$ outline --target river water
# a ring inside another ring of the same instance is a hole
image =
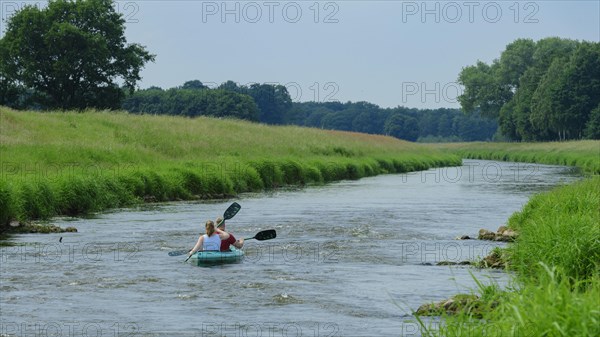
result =
[[[487,161],[463,160],[463,167],[435,169],[407,174],[377,176],[354,181],[344,181],[321,186],[242,195],[239,199],[213,202],[183,202],[149,205],[103,213],[84,219],[53,219],[54,225],[78,227],[79,233],[18,235],[10,238],[17,246],[0,248],[0,335],[17,336],[338,336],[419,335],[419,327],[410,314],[421,304],[444,299],[460,292],[469,292],[477,288],[473,278],[506,286],[509,276],[503,272],[461,267],[435,266],[436,262],[444,260],[456,262],[480,258],[502,243],[454,239],[461,235],[476,236],[480,228],[494,230],[522,207],[531,195],[580,178],[577,172],[568,167]],[[168,251],[190,248],[195,242],[205,220],[219,216],[233,200],[241,203],[242,209],[228,224],[228,229],[238,237],[251,237],[261,230],[276,229],[278,238],[268,241],[249,240],[245,245],[246,259],[240,263],[206,268],[184,263],[185,256],[170,257]]]

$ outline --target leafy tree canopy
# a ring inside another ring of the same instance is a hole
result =
[[[118,83],[133,92],[136,83],[140,78],[139,72],[147,62],[155,60],[153,56],[143,47],[137,44],[128,44],[124,36],[125,22],[121,14],[115,11],[112,0],[80,0],[76,1],[50,0],[46,8],[41,9],[35,6],[26,6],[8,19],[6,33],[0,41],[0,104],[14,105],[13,96],[15,88],[35,91],[30,100],[48,108],[73,109],[82,109],[90,107],[119,109],[124,94]]]
[[[580,41],[550,37],[535,42],[528,39],[519,39],[508,45],[498,60],[494,60],[491,65],[479,62],[475,65],[463,68],[457,80],[466,88],[458,99],[464,112],[469,113],[477,111],[484,115],[498,119],[501,132],[512,139],[529,141],[575,139],[584,137],[595,138],[593,111],[600,102],[600,43]]]

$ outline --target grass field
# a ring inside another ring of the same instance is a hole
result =
[[[344,179],[353,179],[385,173],[395,173],[426,169],[430,167],[459,165],[461,161],[458,156],[390,137],[295,127],[278,127],[227,119],[199,118],[192,119],[172,116],[133,115],[123,113],[89,111],[84,113],[64,112],[38,113],[0,108],[0,226],[12,220],[44,219],[58,215],[78,215],[131,204],[145,200],[160,201],[223,197],[249,191],[255,191],[289,185],[319,184]]]
[[[575,166],[579,167],[585,172],[593,174],[600,174],[600,140],[586,140],[584,141],[554,142],[534,143],[495,143],[483,142],[461,143],[449,143],[427,144],[432,148],[452,152],[464,158],[508,161]]]

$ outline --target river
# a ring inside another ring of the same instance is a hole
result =
[[[503,243],[454,239],[462,234],[476,237],[480,228],[495,230],[524,205],[531,195],[582,178],[574,169],[560,166],[473,160],[463,160],[463,167],[434,169],[406,174],[385,175],[312,187],[280,189],[272,192],[245,194],[234,200],[153,204],[101,213],[88,218],[54,218],[52,224],[77,227],[78,233],[17,235],[10,238],[17,246],[1,247],[0,264],[0,335],[17,336],[338,336],[419,335],[419,327],[410,314],[420,305],[476,289],[474,278],[504,286],[510,277],[504,272],[463,267],[434,266],[437,261],[476,260]],[[168,251],[191,248],[206,219],[219,217],[232,201],[240,202],[242,209],[228,224],[228,229],[237,237],[251,237],[263,229],[276,229],[278,238],[268,241],[248,240],[245,246],[246,258],[242,263],[205,268],[184,263],[185,256],[170,257]]]

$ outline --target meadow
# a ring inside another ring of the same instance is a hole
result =
[[[380,174],[408,172],[434,167],[460,165],[461,160],[458,156],[391,137],[286,126],[270,126],[231,119],[191,118],[173,116],[131,115],[121,112],[86,111],[82,113],[17,111],[0,107],[0,150],[2,154],[0,172],[0,226],[15,220],[24,221],[49,218],[60,215],[75,216],[148,201],[159,201],[226,198],[243,192],[258,191],[290,185],[320,184],[345,179],[353,179]]]

